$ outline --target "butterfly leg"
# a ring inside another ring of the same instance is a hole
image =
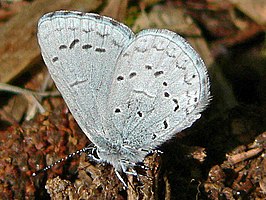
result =
[[[137,172],[134,168],[137,167],[139,167],[145,170],[149,169],[149,167],[145,165],[143,164],[145,163],[132,163],[126,160],[123,160],[119,163],[121,163],[121,167],[123,172],[128,175],[134,175],[132,176],[136,177],[138,182],[142,182],[140,178],[140,176],[147,176],[142,174],[141,174]],[[127,167],[128,166],[130,167]]]
[[[159,154],[163,154],[163,151],[162,151],[158,149],[146,150],[148,149],[140,149],[140,151],[147,152],[147,154],[151,154],[154,153]]]
[[[121,176],[119,172],[115,169],[115,173],[118,178],[122,183],[125,188],[127,189],[128,187],[126,183]]]
[[[120,164],[123,172],[129,175],[133,175],[136,176],[138,175],[136,171],[133,169],[136,165],[136,163],[132,163],[127,160],[124,160],[124,159],[120,161]],[[130,169],[131,171],[128,170]]]

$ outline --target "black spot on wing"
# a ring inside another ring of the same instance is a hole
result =
[[[118,108],[116,108],[114,112],[116,113],[120,113],[122,111]]]
[[[152,66],[150,65],[145,65],[145,69],[151,70],[152,68]]]
[[[124,53],[122,56],[125,57],[130,55],[128,53]]]
[[[116,46],[120,48],[124,46],[115,40],[113,38],[112,40],[112,45],[113,43],[115,47]]]
[[[164,51],[166,49],[162,47],[160,48],[159,46],[155,45],[151,47],[154,48],[158,51]]]
[[[171,96],[170,95],[168,92],[164,92],[164,96],[167,97]]]
[[[167,129],[168,128],[168,124],[166,120],[165,119],[163,123],[164,125],[164,129]]]
[[[117,80],[120,81],[124,80],[124,77],[123,76],[119,76],[118,75]]]
[[[100,36],[102,38],[106,37],[107,36],[111,34],[107,33],[102,33],[97,31],[96,34]]]
[[[87,27],[89,28],[85,29],[83,27],[82,31],[86,33],[89,33],[95,30],[92,28]]]
[[[57,57],[55,57],[51,60],[54,62],[58,61],[59,58]]]
[[[188,85],[192,85],[192,84],[188,78],[186,74],[184,76],[184,82]]]
[[[137,75],[136,72],[132,72],[131,74],[130,72],[129,78],[132,78]]]
[[[142,112],[138,111],[137,113],[139,117],[142,117],[143,116]]]
[[[107,52],[106,51],[106,49],[102,48],[96,48],[95,51],[101,53]]]
[[[177,105],[174,107],[174,111],[175,113],[178,109],[179,108],[178,101],[177,99],[173,99],[173,102]]]
[[[82,49],[88,49],[92,48],[92,45],[88,44],[86,44],[82,46]]]
[[[59,48],[59,50],[66,49],[68,47],[65,45],[60,45]]]
[[[164,73],[162,72],[164,71],[158,71],[154,73],[154,75],[156,78]]]
[[[167,56],[172,58],[176,58],[176,57],[173,53],[166,51]]]
[[[69,49],[73,49],[76,44],[79,43],[79,39],[76,39],[72,41],[69,47]]]
[[[182,70],[186,70],[185,63],[188,61],[183,61],[185,62],[181,64],[178,62],[176,62],[176,67]]]

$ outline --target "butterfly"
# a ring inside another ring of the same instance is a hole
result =
[[[125,25],[111,18],[91,13],[85,13],[74,11],[57,11],[44,15],[38,22],[38,40],[43,58],[47,66],[52,78],[79,126],[96,148],[99,162],[108,162],[119,172],[129,172],[138,162],[142,162],[147,153],[155,149],[160,145],[171,138],[177,133],[189,127],[197,120],[210,101],[210,85],[206,67],[201,58],[185,39],[173,32],[165,29],[151,29],[143,30],[136,35]]]

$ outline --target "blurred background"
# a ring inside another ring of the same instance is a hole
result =
[[[0,0],[0,166],[0,199],[63,199],[67,198],[82,199],[266,199],[266,161],[265,157],[266,139],[265,127],[266,123],[266,51],[265,40],[266,18],[266,0],[116,0]],[[136,33],[142,29],[153,28],[163,28],[171,30],[185,37],[202,57],[210,73],[212,101],[202,116],[194,125],[166,143],[160,148],[164,153],[160,155],[156,153],[147,157],[145,163],[150,167],[146,174],[138,179],[130,176],[126,177],[131,185],[128,190],[124,190],[122,185],[115,175],[112,167],[89,162],[85,155],[65,161],[33,178],[32,173],[91,143],[78,127],[52,82],[40,54],[36,36],[38,19],[44,14],[56,10],[76,10],[84,12],[92,12],[111,17],[127,25]]]

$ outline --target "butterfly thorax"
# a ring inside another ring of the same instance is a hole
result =
[[[147,153],[147,152],[142,151],[137,149],[135,149],[129,146],[117,144],[112,144],[111,146],[105,149],[106,148],[97,148],[97,153],[100,159],[105,162],[109,163],[114,166],[115,170],[126,172],[124,171],[128,169],[134,167],[135,164],[143,161],[143,159]]]

